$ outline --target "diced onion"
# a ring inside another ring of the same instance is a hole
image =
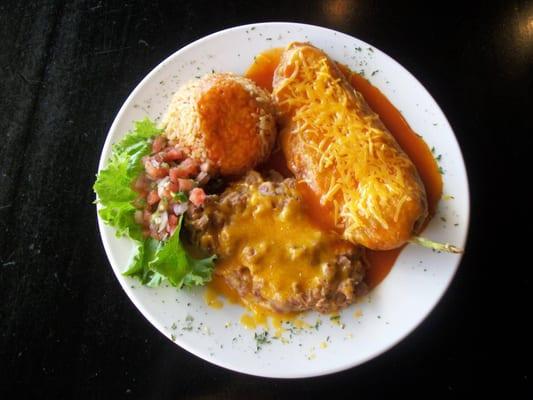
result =
[[[170,179],[167,175],[166,177],[162,179],[158,182],[157,187],[158,196],[161,198],[163,198],[165,193],[166,188],[170,182]]]
[[[207,172],[203,171],[201,171],[198,175],[196,179],[197,182],[201,185],[206,184],[209,180],[209,175]]]
[[[186,203],[181,203],[173,205],[173,211],[176,216],[180,216],[186,212],[188,207],[188,204]]]
[[[158,232],[161,232],[165,230],[167,226],[168,222],[168,216],[167,212],[162,212],[160,215],[160,220],[158,230]]]

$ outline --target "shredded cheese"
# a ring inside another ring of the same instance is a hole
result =
[[[310,181],[310,186],[321,195],[321,204],[331,204],[334,211],[335,225],[344,227],[344,237],[349,240],[367,245],[362,235],[368,236],[371,229],[382,231],[394,229],[401,222],[402,210],[409,204],[420,204],[421,184],[412,163],[380,121],[378,116],[370,110],[362,96],[342,81],[336,68],[323,52],[317,59],[317,49],[310,46],[296,46],[283,64],[285,75],[279,70],[273,93],[283,119],[288,122],[282,131],[291,147],[288,152],[299,152],[297,159],[304,165],[297,165],[306,181]]]

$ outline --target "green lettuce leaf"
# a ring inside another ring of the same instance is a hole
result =
[[[132,183],[143,170],[141,158],[151,153],[151,139],[162,132],[151,120],[147,119],[135,123],[135,129],[127,133],[118,143],[114,145],[112,155],[106,167],[99,172],[93,188],[97,196],[96,202],[100,205],[98,213],[104,222],[116,229],[116,235],[129,237],[135,241],[137,248],[131,263],[123,273],[124,275],[136,277],[144,284],[150,286],[157,286],[166,280],[172,285],[178,288],[204,284],[210,280],[214,264],[214,257],[198,260],[191,257],[184,248],[180,240],[182,217],[174,233],[167,241],[161,242],[150,237],[144,239],[141,226],[135,222],[134,216],[136,209],[133,203],[138,195],[132,188]]]
[[[184,286],[189,287],[197,285],[203,285],[211,280],[211,276],[214,265],[215,255],[204,259],[196,259],[191,257],[186,251],[181,243],[179,233],[181,229],[182,221],[183,217],[180,217],[179,223],[173,235],[163,244],[156,250],[155,256],[148,264],[148,269],[166,278],[170,284],[179,288]]]
[[[131,187],[133,181],[143,169],[141,158],[149,154],[151,149],[151,139],[162,132],[154,123],[146,119],[135,123],[135,129],[127,133],[121,141],[113,146],[112,155],[106,167],[99,172],[93,188],[98,197],[96,201],[100,204],[99,215],[105,223],[116,228],[116,236],[127,236],[138,241],[143,240],[141,227],[135,221],[134,216],[136,209],[132,204],[138,195]]]
[[[161,243],[151,237],[147,237],[144,241],[136,242],[138,246],[137,252],[129,266],[123,274],[127,276],[133,276],[139,278],[142,283],[145,284],[152,280],[153,272],[147,269],[148,264],[154,257]]]

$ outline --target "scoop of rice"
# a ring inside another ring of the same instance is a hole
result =
[[[269,93],[247,78],[228,73],[213,73],[190,81],[181,87],[174,96],[162,122],[164,133],[170,140],[174,140],[184,147],[189,156],[202,161],[209,161],[221,175],[237,175],[242,174],[268,158],[274,144],[277,132],[274,114],[274,107]]]

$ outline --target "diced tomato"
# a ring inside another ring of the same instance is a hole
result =
[[[206,195],[203,189],[199,188],[196,188],[192,189],[189,196],[189,200],[196,206],[199,206],[203,204],[205,200],[206,196]]]
[[[153,153],[157,153],[164,149],[165,148],[167,144],[167,140],[165,137],[161,136],[157,136],[154,140],[152,144],[152,151]]]
[[[179,191],[186,192],[187,192],[193,189],[194,185],[194,181],[190,179],[180,179],[182,178],[178,179],[179,187]]]
[[[138,189],[134,188],[135,191],[139,194],[139,198],[146,198],[147,195],[150,190],[150,186],[148,185],[147,185],[143,187]]]
[[[160,179],[165,177],[166,176],[167,176],[169,170],[167,168],[155,167],[151,163],[150,159],[147,159],[144,164],[147,175],[154,180]]]
[[[160,200],[160,198],[156,190],[152,190],[148,195],[147,198],[147,202],[149,205],[153,205],[159,202]]]
[[[146,191],[149,185],[149,183],[147,179],[145,174],[141,174],[135,181],[134,185],[134,189],[139,192],[144,191]]]
[[[163,157],[163,160],[167,162],[176,161],[180,161],[184,158],[184,154],[181,150],[174,148],[169,148],[165,153]]]
[[[174,183],[177,183],[179,178],[179,175],[181,175],[181,173],[177,166],[169,170],[169,173],[170,181]]]
[[[180,188],[179,183],[174,182],[170,182],[168,186],[168,189],[172,192],[176,193],[176,192],[180,191]]]
[[[189,158],[188,158],[183,161],[176,167],[175,176],[177,178],[188,178],[197,174],[199,170],[199,166],[198,162],[193,159]]]
[[[177,216],[173,214],[169,214],[167,228],[167,233],[168,231],[171,235],[173,233],[176,228],[178,222],[178,218]]]

